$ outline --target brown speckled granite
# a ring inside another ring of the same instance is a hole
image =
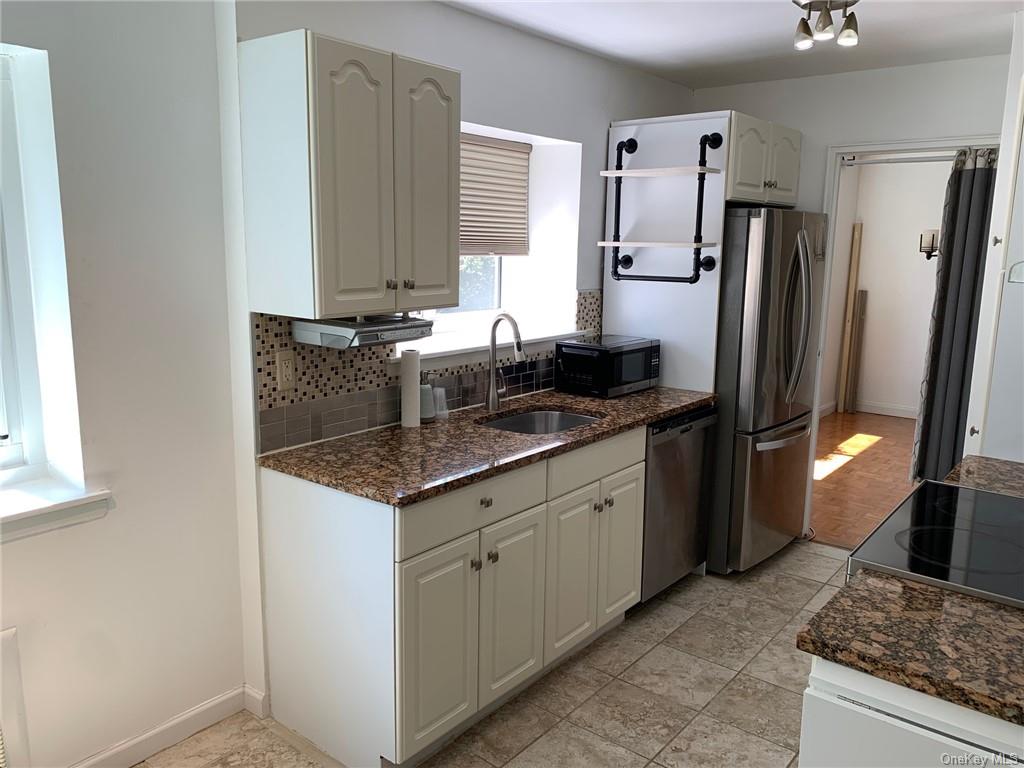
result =
[[[965,456],[944,480],[948,483],[1024,498],[1024,463],[973,455]]]
[[[1024,610],[868,570],[859,571],[797,634],[798,649],[872,675],[1017,724],[1024,725]]]
[[[716,403],[714,394],[666,388],[658,388],[608,400],[581,397],[547,391],[505,401],[499,414],[489,414],[480,407],[453,412],[448,420],[408,429],[395,425],[261,456],[259,465],[358,496],[397,506],[412,504],[488,478],[589,444],[649,423]],[[598,422],[551,435],[529,435],[496,430],[477,423],[482,420],[529,410],[561,410],[601,417]]]

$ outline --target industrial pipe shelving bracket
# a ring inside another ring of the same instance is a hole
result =
[[[621,195],[622,175],[614,175],[613,239],[601,243],[612,247],[612,264],[611,275],[614,280],[660,282],[697,283],[702,271],[712,271],[716,265],[716,260],[710,256],[701,256],[702,249],[716,244],[703,242],[702,231],[705,181],[707,173],[716,173],[720,170],[707,167],[707,148],[717,149],[722,146],[723,138],[720,133],[715,132],[701,136],[698,166],[694,168],[662,169],[667,171],[695,171],[697,178],[697,196],[694,239],[692,243],[681,243],[674,246],[664,243],[650,243],[647,247],[684,247],[693,249],[693,272],[687,276],[667,275],[623,275],[620,270],[629,270],[633,265],[634,259],[630,254],[620,255],[621,242],[620,229]],[[616,172],[623,171],[623,154],[634,154],[639,147],[635,137],[620,141],[616,146]],[[676,175],[668,173],[663,175]]]

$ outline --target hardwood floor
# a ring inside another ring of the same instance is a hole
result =
[[[908,494],[913,484],[908,479],[916,420],[865,413],[834,413],[820,420],[816,455],[811,524],[819,542],[852,549]]]

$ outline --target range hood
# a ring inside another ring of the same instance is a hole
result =
[[[381,315],[349,319],[310,321],[294,319],[292,324],[294,341],[301,343],[338,349],[344,349],[396,343],[431,336],[433,321],[406,315]]]

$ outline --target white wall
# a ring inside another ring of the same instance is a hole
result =
[[[835,409],[837,403],[839,370],[845,326],[845,318],[851,251],[853,225],[856,219],[860,173],[859,165],[842,169],[839,182],[839,192],[834,223],[835,231],[831,279],[828,296],[826,337],[822,354],[820,390],[820,413],[825,414]]]
[[[989,134],[999,134],[1009,61],[1006,55],[928,64],[722,87],[698,90],[694,95],[698,110],[734,109],[765,119],[779,122],[803,132],[800,186],[798,208],[822,211],[827,149],[831,145]]]
[[[238,34],[244,39],[305,27],[318,33],[444,65],[462,71],[462,119],[470,122],[583,143],[581,205],[577,286],[581,289],[600,288],[601,254],[595,243],[603,237],[603,205],[606,185],[598,172],[604,169],[610,121],[693,111],[692,93],[688,88],[433,2],[255,2],[248,0],[237,3]]]
[[[242,683],[239,577],[235,514],[215,45],[212,3],[21,3],[4,1],[2,40],[49,51],[86,480],[92,485],[112,488],[116,507],[103,519],[2,545],[2,625],[18,627],[31,753],[36,766],[64,766],[153,727]]]
[[[868,292],[858,387],[858,410],[916,419],[927,348],[930,318],[934,300],[936,259],[928,260],[918,251],[921,231],[940,228],[945,193],[952,163],[931,163],[861,165],[856,218],[863,226],[858,287]]]

